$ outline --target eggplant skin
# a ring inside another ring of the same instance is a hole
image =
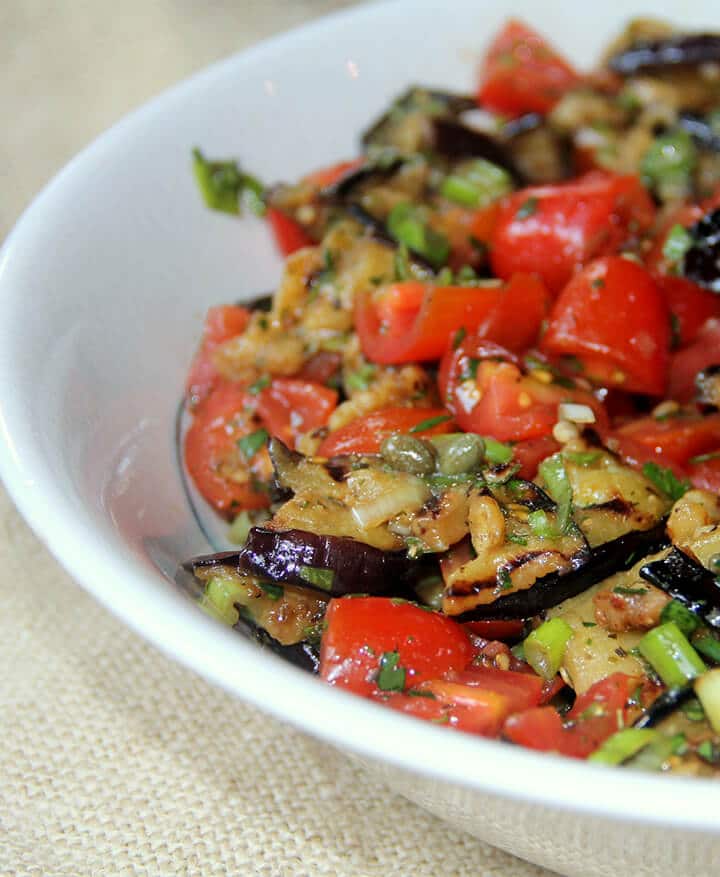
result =
[[[305,671],[317,674],[319,669],[319,657],[315,647],[306,642],[289,645],[284,645],[276,640],[262,628],[257,627],[241,618],[234,628],[256,640],[262,648],[266,648],[283,659]]]
[[[642,556],[657,552],[668,545],[664,519],[651,529],[631,532],[593,549],[586,563],[566,573],[553,573],[537,580],[530,588],[500,597],[491,603],[480,605],[453,618],[461,622],[486,619],[520,619],[529,618],[555,606],[569,598],[576,596],[614,573],[628,569]]]
[[[640,577],[669,594],[673,598],[687,606],[690,610],[701,614],[710,625],[716,628],[720,627],[720,586],[715,576],[703,566],[677,548],[673,548],[665,557],[644,565],[639,572]]]
[[[647,70],[680,66],[698,66],[702,64],[720,61],[720,35],[709,33],[676,36],[665,39],[639,42],[612,57],[608,62],[609,69],[616,73],[626,76]]]
[[[650,728],[655,726],[677,710],[684,703],[694,696],[694,689],[691,684],[680,688],[670,688],[659,695],[633,724],[633,728]]]
[[[198,557],[185,563],[185,568],[191,570],[201,566],[225,564],[236,567],[240,571],[269,581],[311,588],[333,596],[361,593],[372,595],[391,594],[395,596],[406,596],[411,594],[412,585],[428,571],[424,562],[408,557],[404,551],[384,551],[348,537],[321,535],[298,529],[274,530],[255,526],[250,532],[245,546],[240,551],[232,551]],[[313,571],[321,571],[320,576],[314,575]]]

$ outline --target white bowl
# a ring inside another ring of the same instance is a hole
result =
[[[184,377],[206,307],[273,288],[281,269],[265,227],[255,219],[236,220],[206,211],[196,193],[189,166],[190,148],[199,144],[209,155],[236,155],[263,179],[288,178],[354,153],[358,131],[403,87],[414,81],[466,89],[472,86],[479,50],[508,14],[520,15],[542,29],[580,65],[587,66],[630,13],[629,4],[614,0],[582,9],[578,3],[529,0],[441,3],[401,0],[354,9],[256,47],[181,84],[126,119],[83,152],[38,196],[5,244],[0,263],[0,472],[22,513],[67,569],[105,604],[159,647],[231,692],[363,758],[387,783],[448,821],[521,856],[571,875],[707,875],[720,854],[717,784],[600,768],[445,731],[332,689],[211,621],[172,582],[177,563],[208,547],[185,501],[175,460],[174,419]],[[716,2],[656,1],[632,5],[632,13],[665,15],[686,26],[720,25]]]

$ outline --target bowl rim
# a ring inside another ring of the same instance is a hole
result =
[[[453,734],[332,687],[253,644],[157,586],[156,578],[139,562],[120,557],[104,539],[88,539],[85,521],[51,474],[13,395],[13,361],[0,351],[0,476],[25,520],[69,574],[122,621],[169,656],[233,694],[284,721],[334,745],[426,777],[502,797],[611,819],[715,832],[720,824],[716,809],[717,781],[707,779],[649,775],[633,771],[614,770],[459,733]],[[26,209],[0,250],[0,349],[11,331],[16,252],[32,248],[35,235],[42,229],[48,205],[61,202],[83,171],[84,163],[143,126],[145,120],[189,92],[293,49],[299,34],[307,41],[323,40],[336,29],[383,15],[386,8],[413,4],[413,0],[378,0],[367,5],[344,9],[272,37],[216,63],[179,82],[129,114],[85,147],[46,185]],[[138,612],[139,598],[155,587],[156,612]],[[123,582],[123,588],[105,586],[106,581]],[[227,673],[231,666],[242,668],[242,672]]]

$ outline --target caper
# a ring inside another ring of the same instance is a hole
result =
[[[408,435],[395,434],[386,438],[381,445],[380,452],[387,463],[395,469],[407,472],[416,475],[428,475],[435,471],[435,454],[433,448],[427,443],[422,440]]]
[[[438,467],[441,473],[447,475],[458,475],[473,471],[479,466],[483,459],[485,452],[485,444],[481,436],[471,433],[458,433],[458,434],[439,436],[432,439],[438,453]]]

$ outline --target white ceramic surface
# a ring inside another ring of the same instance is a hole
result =
[[[230,691],[358,755],[389,784],[437,814],[502,847],[567,874],[709,875],[720,852],[717,784],[602,769],[444,731],[333,690],[211,621],[179,592],[172,579],[178,561],[208,548],[186,504],[174,459],[174,417],[185,371],[207,306],[273,288],[281,270],[265,227],[252,217],[239,221],[205,210],[195,190],[189,167],[190,148],[200,144],[209,155],[236,155],[263,179],[287,178],[352,154],[358,132],[403,86],[415,82],[470,88],[479,50],[509,12],[526,18],[552,37],[583,67],[628,16],[631,4],[614,0],[585,9],[576,3],[527,0],[437,3],[398,0],[354,9],[259,46],[180,85],[123,121],[82,153],[38,196],[5,244],[0,262],[0,473],[23,514],[68,570],[104,603],[161,648]],[[632,4],[632,13],[663,14],[687,26],[720,25],[717,2],[659,1]]]

